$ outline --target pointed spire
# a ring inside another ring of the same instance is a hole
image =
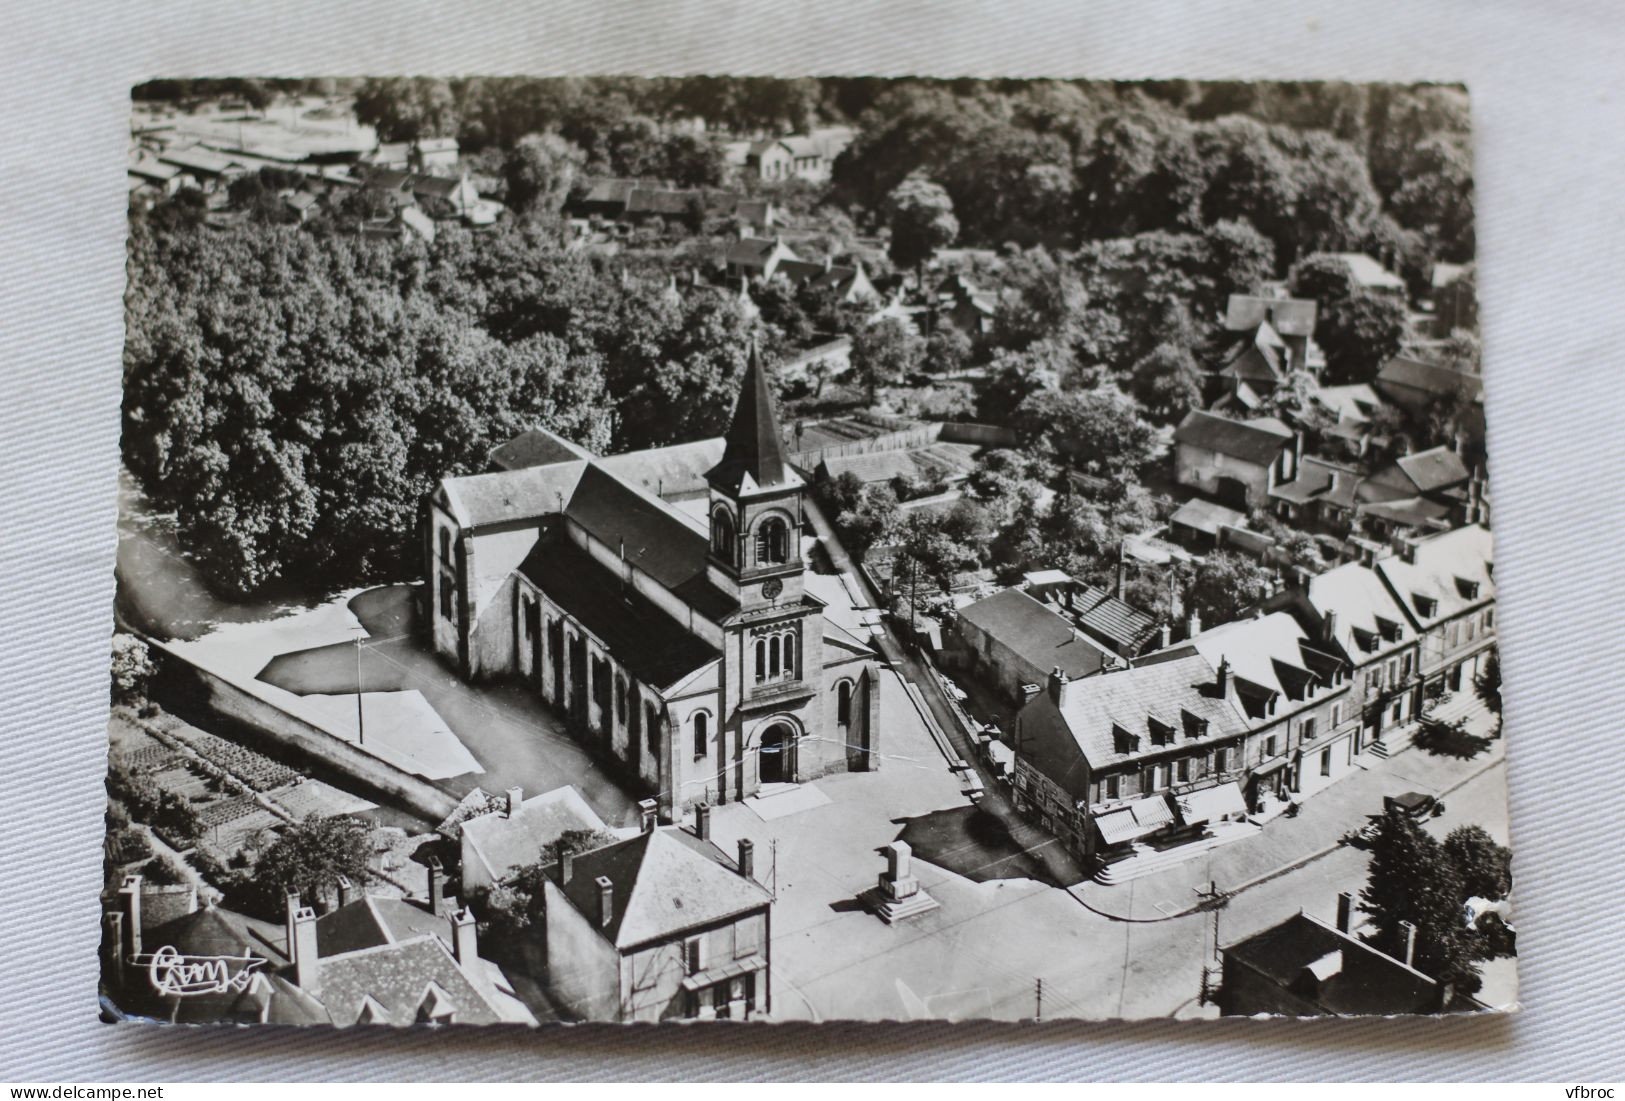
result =
[[[748,476],[757,488],[769,488],[794,483],[797,479],[786,458],[768,374],[761,364],[757,342],[753,338],[732,422],[726,436],[723,458],[705,477],[718,488],[737,494]]]

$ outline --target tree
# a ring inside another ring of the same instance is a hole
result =
[[[944,322],[938,324],[926,341],[924,351],[924,362],[927,369],[935,373],[946,374],[956,373],[967,364],[974,352],[971,338],[953,324]]]
[[[1474,686],[1475,692],[1489,710],[1499,717],[1502,711],[1501,676],[1498,646],[1491,648],[1480,673],[1475,679]]]
[[[1272,572],[1251,559],[1234,552],[1221,550],[1207,555],[1195,569],[1186,596],[1187,608],[1199,614],[1202,624],[1210,627],[1235,620],[1247,609],[1260,602],[1274,590],[1274,577]]]
[[[841,531],[843,539],[859,562],[873,546],[886,542],[894,537],[902,523],[902,513],[895,494],[887,485],[873,485],[865,488],[855,504],[837,515],[835,521]]]
[[[146,642],[136,636],[118,631],[113,637],[112,648],[112,696],[115,703],[136,703],[145,699],[148,682],[155,671]]]
[[[962,519],[956,524],[951,524],[929,512],[911,512],[903,522],[901,532],[903,553],[918,563],[919,569],[936,584],[941,591],[949,591],[957,573],[977,567],[978,555],[974,544],[968,541],[978,526],[973,522],[968,524]]]
[[[901,320],[888,317],[863,328],[853,335],[849,353],[852,369],[866,389],[868,402],[874,405],[879,387],[894,385],[913,371],[919,362],[921,351],[920,342]]]
[[[1125,476],[1150,460],[1156,445],[1155,431],[1141,418],[1131,403],[1107,391],[1058,391],[1040,390],[1030,395],[1015,412],[1016,427],[1027,443],[1046,446],[1052,453],[1089,474],[1112,477]]]
[[[1154,422],[1168,424],[1175,423],[1193,408],[1200,407],[1202,400],[1203,372],[1188,347],[1165,341],[1135,365],[1132,378],[1132,392]]]
[[[555,133],[529,135],[516,144],[502,161],[501,172],[506,188],[506,200],[509,207],[520,214],[541,211],[553,213],[561,209],[585,166],[585,152]]]
[[[1369,878],[1362,895],[1362,909],[1370,915],[1377,930],[1379,945],[1391,954],[1403,955],[1405,935],[1400,923],[1409,922],[1417,928],[1416,965],[1434,977],[1454,982],[1465,994],[1476,988],[1477,979],[1472,966],[1472,948],[1464,929],[1462,905],[1465,896],[1462,875],[1439,843],[1422,829],[1401,809],[1391,808],[1384,813],[1372,842]]]
[[[342,875],[357,883],[366,881],[372,852],[371,828],[365,820],[345,815],[323,817],[313,813],[302,821],[289,826],[259,855],[251,885],[262,917],[281,915],[285,894],[296,890],[308,904],[336,896],[338,880]]]
[[[1293,266],[1289,280],[1294,296],[1314,299],[1319,303],[1315,339],[1327,356],[1327,380],[1336,383],[1369,382],[1383,363],[1399,352],[1405,329],[1404,303],[1393,296],[1373,294],[1358,287],[1346,262],[1335,256],[1317,254],[1305,258]]]
[[[1511,851],[1495,842],[1485,830],[1475,825],[1462,825],[1448,833],[1443,842],[1443,850],[1460,879],[1463,898],[1476,897],[1497,900],[1507,897],[1512,891]]]
[[[889,254],[898,267],[916,269],[916,283],[921,283],[923,265],[936,251],[952,242],[959,234],[959,223],[955,215],[952,201],[942,186],[922,176],[909,176],[886,199],[886,215],[891,231]]]

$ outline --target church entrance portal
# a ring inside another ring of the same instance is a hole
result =
[[[763,734],[759,749],[759,780],[762,785],[792,782],[794,774],[791,758],[794,742],[793,735],[788,726],[782,723],[776,723]]]

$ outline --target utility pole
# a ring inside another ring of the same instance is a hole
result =
[[[355,661],[357,686],[356,691],[358,727],[358,746],[364,745],[364,717],[361,668],[362,636],[358,628],[358,632],[355,636]]]
[[[771,840],[771,872],[772,888],[770,893],[772,898],[777,901],[777,846],[778,840],[776,837]]]
[[[1217,962],[1220,958],[1220,941],[1219,922],[1220,912],[1227,903],[1230,896],[1228,892],[1220,891],[1216,885],[1216,881],[1211,880],[1206,890],[1194,888],[1200,900],[1197,909],[1211,911],[1214,917],[1213,930],[1213,959]]]
[[[1035,978],[1035,1021],[1042,1021],[1042,1016],[1043,986],[1043,981],[1041,977]]]

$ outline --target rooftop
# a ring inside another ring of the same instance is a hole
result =
[[[1247,528],[1247,518],[1244,513],[1220,504],[1200,498],[1193,498],[1180,506],[1170,518],[1169,524],[1190,528],[1215,537],[1221,527]]]
[[[573,787],[567,786],[523,800],[517,813],[511,815],[503,811],[476,816],[463,824],[462,837],[485,862],[494,881],[501,881],[518,869],[540,859],[546,846],[572,830],[600,831],[606,829],[605,824]]]
[[[1270,324],[1276,332],[1284,336],[1311,336],[1315,327],[1317,304],[1314,300],[1237,294],[1232,294],[1228,300],[1224,328],[1233,331],[1250,331],[1265,323]]]
[[[1175,430],[1174,438],[1177,443],[1187,444],[1261,465],[1271,463],[1284,448],[1291,446],[1294,436],[1292,430],[1279,420],[1267,417],[1249,421],[1238,421],[1200,410],[1191,410]]]
[[[623,949],[670,938],[686,930],[761,909],[771,904],[771,895],[758,881],[740,875],[737,864],[710,841],[702,841],[682,827],[660,827],[628,839],[574,856],[569,880],[559,886],[569,900],[613,945]],[[600,876],[610,880],[612,909],[609,922],[599,920]]]
[[[1389,291],[1403,291],[1405,287],[1404,281],[1387,269],[1377,260],[1365,253],[1334,253],[1332,255],[1348,264],[1356,283],[1365,288]]]
[[[1057,666],[1070,678],[1086,677],[1098,672],[1105,664],[1106,652],[1096,643],[1079,635],[1067,619],[1019,589],[1008,589],[960,608],[957,616],[1003,644],[1029,665],[1046,672]]]
[[[1358,939],[1301,912],[1283,922],[1223,949],[1227,970],[1232,962],[1240,963],[1332,1015],[1388,1015],[1432,1012],[1437,1009],[1438,987],[1434,980]]]

